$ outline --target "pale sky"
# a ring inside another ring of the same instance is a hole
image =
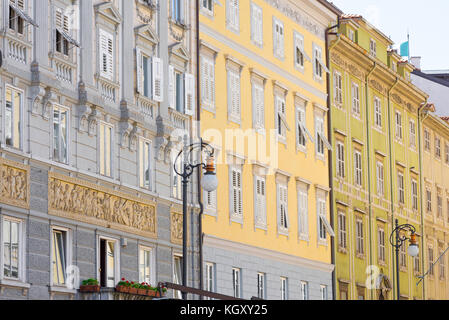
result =
[[[425,1],[415,0],[330,0],[346,14],[360,14],[373,25],[382,31],[385,35],[390,37],[395,43],[394,47],[399,49],[399,45],[407,40],[407,30],[410,34],[410,56],[422,56],[421,70],[434,70],[449,69],[449,0],[429,0]]]

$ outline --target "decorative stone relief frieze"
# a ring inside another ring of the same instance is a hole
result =
[[[182,245],[183,239],[183,214],[178,212],[171,212],[171,241],[172,243]]]
[[[157,238],[156,203],[148,201],[87,182],[83,180],[72,178],[59,174],[50,172],[48,179],[48,210],[50,215],[58,216],[85,222],[104,227],[141,235],[146,237]]]
[[[1,197],[0,202],[22,208],[29,209],[30,188],[29,184],[30,176],[29,171],[30,171],[28,166],[5,159],[0,159],[0,193]]]
[[[370,80],[370,85],[375,89],[380,92],[384,94],[386,94],[386,89],[377,81],[373,79]]]
[[[330,57],[332,61],[336,64],[349,72],[356,77],[360,79],[363,79],[364,74],[360,69],[350,62],[349,62],[344,59],[339,55],[335,53],[332,53]]]

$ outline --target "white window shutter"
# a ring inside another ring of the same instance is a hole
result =
[[[264,125],[265,120],[264,113],[265,112],[264,107],[264,92],[263,87],[258,87],[257,101],[258,117],[258,125],[262,128],[266,127]]]
[[[141,94],[145,93],[144,92],[143,83],[143,61],[142,52],[140,48],[136,48],[136,59],[137,77],[136,75],[137,83],[137,92]]]
[[[193,74],[189,74],[187,72],[184,76],[185,86],[185,114],[192,116],[195,114],[194,105],[195,107],[195,78]]]
[[[208,89],[209,83],[209,68],[207,63],[204,57],[202,57],[201,60],[201,102],[204,104],[208,104],[209,102],[208,96],[209,92],[209,87]]]
[[[233,15],[234,21],[234,25],[238,31],[239,29],[239,0],[232,0],[234,3],[234,10]]]
[[[175,109],[176,105],[175,107],[175,75],[173,66],[169,66],[169,107]]]
[[[257,10],[254,4],[251,4],[250,14],[251,16],[251,35],[251,39],[256,42],[257,42],[256,37],[257,37],[256,24],[257,26],[256,17],[256,10]]]
[[[215,101],[215,75],[214,64],[212,61],[205,66],[209,68],[208,73],[208,97],[210,99],[211,105],[214,105]]]
[[[163,100],[163,93],[164,95],[163,88],[163,60],[157,57],[153,57],[152,60],[152,78],[153,100],[160,102],[164,101]]]
[[[114,44],[113,35],[101,29],[100,30],[100,76],[104,77],[110,80],[113,80],[113,70],[114,66],[113,62],[114,56]]]

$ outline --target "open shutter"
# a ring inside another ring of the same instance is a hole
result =
[[[209,96],[208,98],[209,91],[209,87],[208,89],[209,83],[209,68],[207,63],[205,59],[201,57],[201,101],[204,105],[209,103]]]
[[[113,39],[113,35],[103,30],[100,30],[100,75],[110,80],[113,80],[113,54],[114,50]]]
[[[175,82],[175,77],[174,68],[171,66],[169,66],[169,107],[175,109],[175,89],[174,84],[175,86],[174,80]]]
[[[153,92],[153,100],[160,102],[164,101],[163,100],[163,63],[162,59],[161,59],[157,57],[153,57],[152,60],[152,78],[153,86],[152,84]]]
[[[142,49],[136,48],[136,57],[137,77],[137,92],[141,94],[145,93],[144,92],[143,83],[144,83],[143,78],[143,71],[144,73],[143,66],[143,58],[141,50]]]
[[[195,77],[191,74],[186,73],[184,76],[185,88],[185,114],[192,116],[193,116],[195,112],[194,108],[195,104]]]

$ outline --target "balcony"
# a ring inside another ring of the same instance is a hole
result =
[[[101,93],[102,98],[107,101],[116,102],[116,91],[119,87],[118,85],[112,82],[100,77],[99,79],[98,77],[98,88]]]
[[[61,81],[67,83],[72,84],[73,80],[73,73],[74,67],[67,63],[57,60],[55,60],[55,64],[54,66],[55,68],[56,78]]]
[[[188,133],[190,130],[190,116],[181,113],[173,109],[169,108],[169,113],[170,119],[172,126],[176,129],[184,130]]]
[[[8,38],[7,41],[8,41],[7,54],[8,58],[9,58],[20,63],[27,64],[27,53],[28,45],[27,45],[21,41],[12,38]]]

